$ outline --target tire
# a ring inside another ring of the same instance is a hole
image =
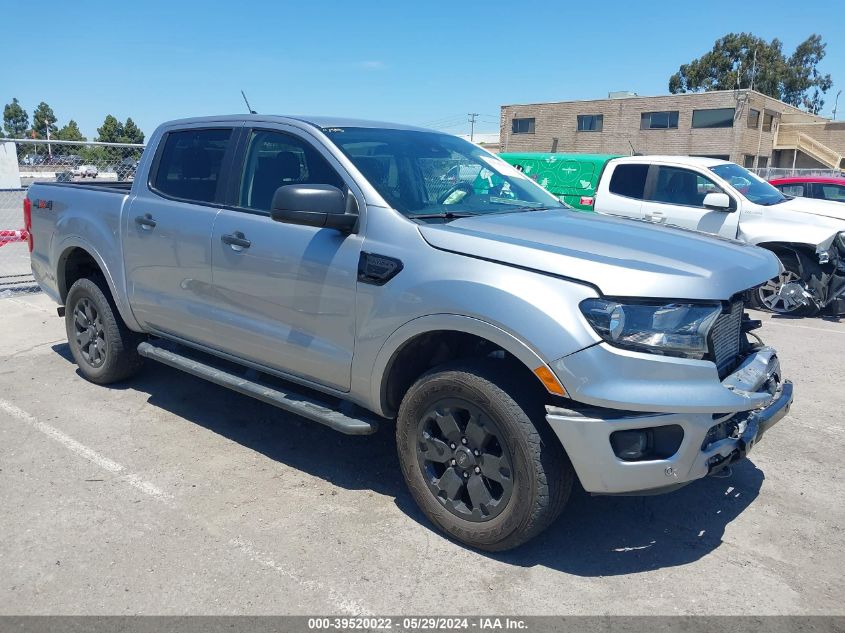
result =
[[[796,304],[787,297],[781,297],[777,295],[777,290],[785,283],[796,282],[806,287],[804,280],[813,269],[813,263],[807,256],[800,252],[782,252],[777,254],[783,266],[784,270],[782,274],[750,292],[751,305],[758,309],[778,314],[800,317],[815,316],[820,310],[814,302],[808,305],[802,304]]]
[[[536,536],[556,519],[568,500],[575,474],[562,446],[545,421],[544,393],[539,386],[517,380],[512,366],[503,361],[483,361],[444,364],[426,373],[411,386],[401,403],[397,423],[397,448],[404,478],[415,501],[430,520],[443,531],[466,545],[486,551],[502,551],[516,547]]]
[[[69,347],[82,375],[89,381],[99,384],[109,384],[127,379],[139,371],[144,361],[137,351],[137,345],[143,340],[143,336],[130,330],[119,315],[105,280],[100,276],[93,278],[81,278],[72,285],[66,300],[65,319]]]

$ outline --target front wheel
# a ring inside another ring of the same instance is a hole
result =
[[[813,316],[818,313],[819,309],[815,302],[805,296],[808,291],[804,277],[811,261],[804,255],[798,252],[778,255],[784,269],[779,276],[770,280],[752,292],[752,302],[757,308],[779,314],[795,316]]]
[[[561,512],[569,496],[574,476],[573,470],[560,443],[545,422],[542,392],[511,378],[514,373],[501,361],[480,361],[473,363],[458,363],[434,369],[423,376],[410,388],[401,404],[397,424],[397,446],[403,474],[410,491],[423,512],[442,530],[465,544],[484,550],[499,551],[516,547],[543,531]]]

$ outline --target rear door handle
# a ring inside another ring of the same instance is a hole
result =
[[[135,223],[139,225],[142,229],[149,230],[156,226],[156,221],[152,218],[151,214],[147,213],[142,216],[135,216]]]
[[[644,217],[650,221],[660,223],[665,222],[665,217],[663,213],[659,211],[651,211],[646,213]]]
[[[224,244],[228,244],[234,251],[240,251],[251,246],[251,241],[245,238],[244,233],[237,231],[232,234],[225,234],[221,235],[221,240]]]

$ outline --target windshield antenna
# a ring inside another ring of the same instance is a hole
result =
[[[241,93],[243,98],[245,102],[249,113],[252,114],[257,114],[257,112],[251,108],[251,107],[245,94],[243,90],[241,90]]]

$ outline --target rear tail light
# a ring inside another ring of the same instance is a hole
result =
[[[30,198],[24,198],[23,205],[23,213],[24,225],[26,233],[26,237],[28,242],[28,248],[30,253],[33,252],[34,245],[32,233],[31,204]]]
[[[581,206],[592,207],[594,204],[594,197],[590,196],[581,196],[580,199],[580,204]]]

